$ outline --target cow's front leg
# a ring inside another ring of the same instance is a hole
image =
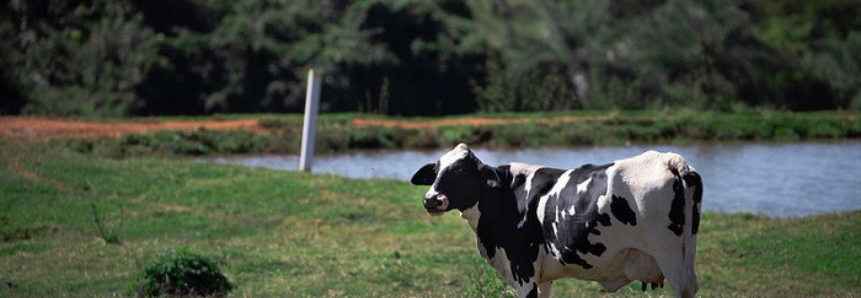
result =
[[[518,297],[521,298],[538,298],[538,287],[537,283],[533,282],[532,282],[521,285],[515,287],[518,293]]]
[[[551,282],[547,282],[539,284],[536,282],[530,282],[518,287],[517,288],[519,298],[549,298],[551,286]]]
[[[552,282],[546,282],[538,284],[538,298],[549,298],[550,296],[551,289],[552,285]]]

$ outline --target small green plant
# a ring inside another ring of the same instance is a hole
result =
[[[514,297],[511,288],[507,287],[497,274],[485,261],[477,259],[473,259],[473,272],[469,275],[471,286],[466,289],[465,297],[476,298],[509,298]]]
[[[214,262],[208,258],[187,248],[165,250],[147,261],[144,267],[144,271],[137,284],[136,291],[139,296],[154,297],[165,295],[172,296],[214,296],[219,297],[224,296],[234,287],[222,273]]]
[[[120,204],[120,224],[119,229],[115,230],[107,228],[105,226],[104,218],[99,215],[99,211],[96,207],[96,203],[94,203],[90,205],[93,210],[93,220],[96,224],[96,226],[99,230],[99,235],[106,243],[111,244],[120,244],[120,234],[123,230],[123,216],[125,212],[123,210],[123,204]]]
[[[118,229],[114,230],[106,227],[105,221],[105,217],[101,216],[95,203],[92,203],[91,206],[93,216],[93,220],[98,230],[100,236],[106,243],[111,244],[119,244],[121,243],[119,235],[121,235],[124,224],[124,210],[122,202],[119,204],[120,220]]]
[[[33,232],[29,229],[20,227],[14,224],[8,217],[4,215],[0,215],[0,242],[9,242],[19,240],[26,240],[31,239]]]

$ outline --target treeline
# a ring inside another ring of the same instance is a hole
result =
[[[730,111],[754,107],[794,110],[861,109],[861,6],[854,0],[793,1],[688,0],[145,0],[11,0],[0,7],[0,114],[28,113],[67,116],[109,116],[301,111],[304,104],[304,80],[309,67],[324,72],[322,111],[353,111],[394,115],[437,115],[475,112],[564,110],[571,109],[634,109],[676,107]]]

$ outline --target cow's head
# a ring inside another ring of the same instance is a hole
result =
[[[432,215],[440,215],[449,210],[456,209],[462,211],[473,207],[481,194],[482,189],[495,187],[499,186],[499,178],[493,168],[484,164],[474,155],[466,144],[461,143],[443,156],[435,163],[429,163],[419,169],[412,178],[411,182],[416,185],[431,185],[430,190],[425,194],[423,204],[428,213]]]

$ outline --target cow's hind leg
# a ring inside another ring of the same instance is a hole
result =
[[[683,256],[668,254],[668,255],[656,257],[657,263],[665,277],[674,290],[676,298],[693,298],[697,289],[696,280],[696,276],[692,276],[694,271],[685,267]]]

